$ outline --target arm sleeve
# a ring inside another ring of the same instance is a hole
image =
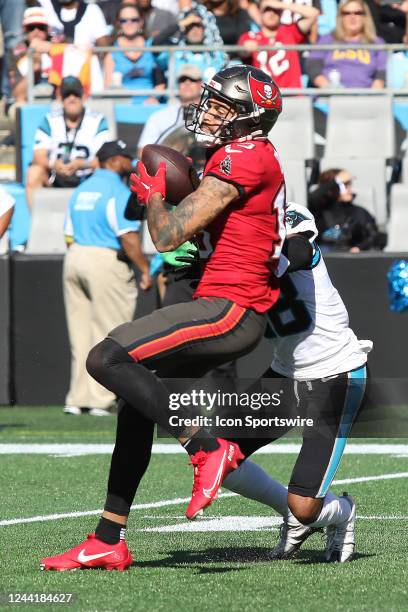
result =
[[[362,237],[361,241],[355,244],[360,250],[369,250],[375,246],[378,234],[378,230],[377,226],[376,221],[372,215],[366,210],[359,206],[359,215],[358,215],[360,224]]]
[[[118,190],[108,203],[108,219],[111,227],[117,237],[130,232],[139,232],[141,225],[140,221],[131,221],[125,218],[125,212],[129,199],[130,192],[124,185],[124,189]]]
[[[164,73],[161,68],[157,65],[155,65],[153,69],[153,81],[155,86],[159,85],[166,84],[166,80],[164,74]]]
[[[100,7],[96,4],[92,4],[87,7],[90,12],[89,24],[91,25],[92,37],[96,40],[102,37],[110,35],[110,30],[107,24],[103,13]]]
[[[305,232],[286,237],[285,241],[282,248],[282,253],[287,259],[289,263],[286,273],[293,272],[297,270],[306,269],[310,268],[313,260],[314,250],[312,245],[309,240],[309,233]]]
[[[157,45],[161,45],[168,41],[168,39],[178,32],[179,32],[179,27],[177,22],[176,22],[169,25],[161,31],[161,32],[151,39],[151,43],[153,46]]]
[[[94,138],[90,150],[91,151],[90,156],[92,159],[96,154],[97,152],[104,143],[112,140],[112,136],[109,130],[108,122],[104,116],[102,115]]]
[[[384,51],[376,51],[376,68],[374,76],[374,79],[380,79],[385,80],[387,65],[387,53]],[[385,42],[380,38],[376,40],[376,43],[381,44]]]
[[[328,181],[320,185],[315,189],[309,193],[308,198],[308,206],[313,214],[318,213],[320,209],[324,207],[337,200],[340,192],[339,186],[334,179],[332,181]]]
[[[45,149],[50,150],[52,143],[51,132],[51,128],[49,120],[46,114],[35,133],[35,139],[34,150],[39,149]]]
[[[294,23],[288,26],[291,30],[292,35],[294,40],[294,44],[302,44],[306,39],[306,35],[300,30],[298,25],[302,20],[304,18],[302,18],[295,23]]]
[[[256,149],[256,145],[250,148],[251,143],[232,143],[217,150],[212,156],[207,164],[205,171],[204,176],[214,176],[219,179],[234,185],[238,190],[241,197],[245,195],[250,195],[255,189],[259,189],[260,185],[263,181],[263,164],[259,162],[259,157]]]

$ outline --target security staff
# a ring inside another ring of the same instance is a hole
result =
[[[85,362],[90,348],[102,339],[108,331],[122,323],[131,321],[136,307],[137,290],[133,269],[123,259],[122,252],[141,271],[139,287],[143,290],[149,289],[152,283],[149,272],[149,265],[142,251],[139,235],[140,222],[125,219],[124,212],[131,193],[122,179],[130,174],[132,157],[125,143],[119,140],[104,143],[97,153],[100,167],[74,191],[69,204],[65,225],[66,240],[72,243],[65,258],[63,278],[65,307],[71,350],[71,382],[65,405],[64,412],[70,414],[81,414],[85,409],[94,415],[101,416],[108,413],[115,400],[114,395],[101,386],[86,373]]]

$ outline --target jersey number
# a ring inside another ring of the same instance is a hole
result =
[[[285,72],[289,70],[290,66],[289,61],[287,58],[286,51],[281,49],[271,54],[267,51],[262,51],[258,53],[258,59],[260,66],[260,68],[268,74],[273,77],[279,76]],[[277,42],[274,46],[278,46],[281,43]]]
[[[312,320],[310,315],[303,301],[298,299],[296,287],[290,278],[287,276],[282,278],[280,287],[281,293],[278,302],[267,312],[268,324],[265,336],[271,338],[278,336],[283,337],[304,332],[310,327]]]

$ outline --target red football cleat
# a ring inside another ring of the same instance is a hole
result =
[[[133,560],[125,541],[121,539],[118,544],[111,545],[97,539],[95,535],[91,533],[84,542],[64,553],[56,556],[43,558],[40,563],[40,570],[54,570],[59,571],[72,570],[80,568],[99,568],[109,570],[115,570],[123,571],[132,564]]]
[[[238,444],[220,438],[216,438],[219,444],[219,448],[214,451],[209,452],[201,450],[191,457],[191,462],[194,467],[194,480],[191,500],[186,512],[186,517],[190,520],[194,520],[201,511],[212,503],[212,501],[218,497],[218,490],[227,474],[238,467],[238,462],[245,458],[241,452]]]

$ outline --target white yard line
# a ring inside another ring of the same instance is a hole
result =
[[[0,454],[36,454],[58,456],[62,457],[79,456],[101,454],[111,454],[113,450],[113,444],[94,444],[60,443],[56,444],[46,443],[5,443],[0,445]],[[382,455],[393,455],[401,457],[408,457],[408,444],[349,443],[346,447],[345,454]],[[257,454],[298,454],[300,449],[300,444],[294,443],[274,443],[261,448],[257,452]],[[157,443],[153,445],[153,454],[185,454],[185,450],[178,444],[172,444]]]
[[[97,515],[101,513],[101,509],[96,510],[73,512],[60,514],[42,515],[25,518],[19,518],[0,521],[0,526],[4,526],[38,522],[53,521],[68,518],[74,518]],[[387,480],[399,478],[408,478],[408,472],[361,477],[359,477],[332,481],[334,485],[338,485],[358,483],[380,480]],[[174,498],[176,499],[165,500],[141,504],[136,504],[131,507],[134,510],[157,508],[182,504],[190,502],[190,498]],[[236,496],[237,494],[231,492],[227,493],[221,493],[219,497],[224,498]]]

